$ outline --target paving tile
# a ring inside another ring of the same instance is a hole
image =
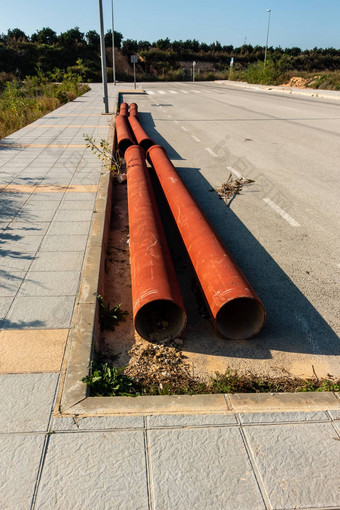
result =
[[[307,424],[283,425],[274,425],[245,427],[245,432],[248,439],[253,456],[254,456],[272,506],[276,509],[295,508],[315,508],[338,507],[340,496],[339,476],[340,468],[340,443],[333,428],[330,423],[309,423]]]
[[[0,297],[14,297],[17,293],[20,286],[21,285],[26,273],[22,271],[17,272],[15,271],[9,271],[11,272],[0,270]]]
[[[0,375],[0,433],[29,432],[43,432],[47,430],[48,424],[58,380],[58,374],[49,374],[12,374]]]
[[[96,196],[96,193],[92,192],[79,192],[81,193],[71,194],[66,194],[64,198],[63,202],[67,202],[72,201],[70,202],[77,201],[89,201],[93,204]]]
[[[34,489],[37,476],[45,438],[41,435],[37,436],[24,436],[12,435],[10,436],[0,436],[0,494],[1,508],[5,510],[26,509],[30,509]]]
[[[18,212],[17,217],[18,220],[21,219],[21,221],[29,222],[31,223],[51,221],[55,213],[55,210],[44,210],[40,211],[36,210],[32,211],[33,210],[25,210],[25,207]]]
[[[69,329],[54,330],[4,330],[0,331],[0,373],[27,373],[56,372],[60,371],[62,361]]]
[[[3,250],[18,251],[24,253],[36,251],[41,243],[43,236],[36,235],[34,236],[29,236],[17,235],[4,231],[1,236],[1,247]]]
[[[8,314],[2,325],[3,329],[18,329],[22,328],[29,329],[60,329],[69,328],[71,322],[75,300],[75,296],[47,297],[16,297]]]
[[[144,428],[144,416],[114,416],[106,417],[100,416],[102,417],[85,417],[87,418],[77,417],[56,418],[53,420],[52,429],[55,431],[70,431],[93,430],[121,429],[134,428]]]
[[[77,252],[39,252],[36,257],[31,267],[31,271],[81,271],[84,254],[79,251]]]
[[[44,240],[41,246],[41,252],[53,251],[79,251],[84,252],[86,248],[88,237],[87,235],[69,235],[47,235]]]
[[[18,296],[75,296],[77,292],[79,282],[80,272],[78,271],[52,271],[48,272],[34,271],[29,271],[26,276],[18,293]]]
[[[59,205],[59,201],[51,200],[28,200],[24,206],[24,210],[29,211],[35,212],[36,211],[56,211]]]
[[[32,236],[44,236],[47,230],[50,225],[50,222],[35,222],[31,224],[21,222],[20,220],[13,220],[7,228],[6,227],[5,233],[9,233],[14,236],[19,236],[23,237]]]
[[[55,235],[67,235],[74,234],[83,235],[88,234],[90,226],[90,221],[75,222],[77,221],[70,222],[69,220],[64,222],[58,222],[52,223],[48,231],[48,236]]]
[[[84,200],[81,200],[77,201],[63,201],[60,206],[59,211],[72,211],[85,210],[89,210],[93,211],[94,206],[94,202],[92,201]],[[73,193],[71,194],[75,196],[79,194],[77,193]]]
[[[54,508],[91,510],[95,508],[102,509],[148,510],[147,481],[143,431],[124,431],[120,432],[54,434],[50,436],[49,445],[37,498],[37,509],[49,509]]]
[[[147,417],[148,423],[148,427],[152,428],[153,427],[157,428],[160,427],[171,427],[204,426],[212,426],[236,424],[238,423],[234,414],[205,414],[199,415],[152,415]]]
[[[22,253],[16,250],[0,249],[0,271],[27,271],[33,260],[36,252],[32,252]]]
[[[154,430],[148,431],[150,458],[151,456],[150,468],[152,479],[151,485],[156,508],[170,510],[211,508],[215,510],[249,510],[264,509],[265,507],[244,446],[240,432],[237,427],[224,428],[215,428],[201,429]]]
[[[322,411],[317,411],[313,412],[289,412],[247,413],[242,413],[239,415],[242,424],[263,423],[271,423],[294,422],[317,421],[327,421],[329,420],[326,412]]]
[[[0,297],[0,328],[2,323],[2,322],[5,317],[7,314],[13,301],[13,297]]]
[[[82,221],[90,222],[92,218],[93,213],[92,209],[88,209],[90,210],[72,210],[72,213],[68,210],[59,210],[57,211],[55,216],[54,217],[53,222],[84,222]]]
[[[340,420],[340,409],[338,410],[334,410],[328,411],[330,415],[333,420]],[[339,403],[340,405],[340,400]]]

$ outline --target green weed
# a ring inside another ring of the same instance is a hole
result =
[[[102,363],[98,365],[91,361],[89,373],[86,377],[82,378],[82,382],[86,383],[90,387],[90,396],[134,396],[138,395],[138,391],[134,388],[134,381],[123,373],[125,367],[117,368],[113,367],[106,363]]]
[[[114,332],[115,326],[119,325],[119,322],[125,322],[125,318],[129,313],[120,309],[121,304],[115,306],[111,308],[109,303],[105,304],[103,300],[102,296],[98,295],[97,299],[99,306],[99,318],[101,331],[104,331],[105,329],[109,329]]]

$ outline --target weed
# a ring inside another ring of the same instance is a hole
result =
[[[83,136],[86,142],[86,148],[89,148],[94,155],[95,155],[102,161],[109,164],[110,170],[113,174],[118,175],[120,174],[124,164],[123,161],[117,153],[116,156],[113,155],[108,143],[105,139],[101,139],[98,144],[94,138],[84,133]]]
[[[121,304],[115,306],[111,308],[109,303],[105,304],[103,300],[102,296],[98,295],[97,299],[99,306],[99,313],[100,327],[102,332],[106,329],[113,331],[115,330],[115,326],[119,325],[119,322],[125,322],[125,317],[129,313],[120,309]]]
[[[91,362],[88,375],[81,380],[89,386],[91,396],[135,396],[139,394],[134,385],[134,381],[123,373],[125,367],[117,368],[113,367],[106,363],[102,363],[97,365],[93,362]]]

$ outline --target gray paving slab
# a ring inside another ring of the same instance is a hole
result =
[[[42,252],[67,251],[79,251],[84,252],[86,247],[88,236],[86,235],[67,235],[47,235],[42,243],[40,251]]]
[[[340,463],[340,442],[331,423],[309,423],[307,424],[273,425],[245,427],[245,433],[273,508],[278,509],[307,508],[338,508],[340,500],[340,487],[339,483]]]
[[[0,327],[3,320],[7,314],[13,301],[13,297],[0,297]]]
[[[17,293],[19,288],[26,273],[22,271],[17,272],[15,271],[4,271],[0,270],[0,297],[14,297]]]
[[[48,272],[55,271],[81,271],[84,254],[79,251],[77,252],[39,252],[34,260],[30,269],[35,272],[40,271],[44,271]]]
[[[57,211],[55,216],[54,217],[53,222],[71,222],[69,221],[76,222],[91,222],[93,213],[92,209],[87,209],[89,210],[73,210],[71,214],[69,210],[59,210]]]
[[[60,205],[59,211],[71,211],[76,210],[74,211],[83,210],[89,210],[93,213],[93,209],[94,201],[88,200],[79,200],[69,201],[63,200],[63,201]],[[77,195],[76,193],[73,195]]]
[[[92,203],[93,205],[96,197],[96,193],[92,192],[78,192],[80,193],[76,193],[70,194],[71,193],[65,194],[65,196],[63,202],[70,202],[72,203],[76,201],[87,201]]]
[[[144,436],[142,431],[135,431],[109,432],[105,431],[101,433],[87,432],[54,434],[50,437],[47,454],[37,497],[37,509],[44,509],[58,508],[68,510],[80,509],[84,510],[88,509],[139,510],[149,509],[147,489],[147,477],[145,455]]]
[[[35,210],[27,209],[27,211],[24,207],[18,212],[17,217],[17,219],[22,221],[23,222],[27,222],[35,224],[35,223],[44,222],[50,222],[55,214],[55,210]]]
[[[76,417],[54,418],[52,425],[52,429],[55,431],[73,431],[75,432],[83,430],[97,430],[120,429],[140,428],[144,428],[145,424],[145,418],[142,416],[112,416],[108,417],[103,416],[99,417]]]
[[[35,212],[36,211],[56,211],[59,205],[59,201],[45,200],[33,200],[35,201],[28,200],[24,206],[24,210],[29,211]]]
[[[317,411],[313,412],[277,412],[255,413],[241,413],[239,416],[242,424],[271,423],[294,422],[325,421],[329,421],[328,415],[323,411]]]
[[[18,293],[18,296],[75,296],[78,288],[80,275],[80,271],[50,271],[46,272],[36,271],[29,271],[26,276]]]
[[[49,226],[50,226],[50,222],[41,222],[30,225],[17,220],[13,220],[6,229],[4,233],[8,233],[13,236],[19,236],[23,237],[32,236],[43,236],[46,232]]]
[[[0,271],[27,271],[31,264],[36,252],[32,252],[22,253],[18,250],[0,249]]]
[[[150,459],[151,487],[155,508],[171,510],[212,508],[216,510],[249,510],[264,509],[265,505],[252,469],[240,432],[237,427],[214,428],[204,429],[152,430],[148,432]]]
[[[328,411],[328,412],[333,420],[340,420],[340,410],[330,410],[332,411]]]
[[[90,221],[67,221],[63,222],[56,222],[52,223],[48,231],[48,236],[55,235],[69,235],[71,234],[86,235],[89,233],[90,225]]]
[[[4,321],[2,327],[6,329],[62,329],[70,327],[75,301],[75,296],[65,296],[57,297],[41,296],[39,297],[16,297],[7,316]]]
[[[0,434],[6,433],[29,432],[43,432],[47,430],[48,425],[59,375],[50,373],[42,374],[10,374],[0,375]]]
[[[237,424],[237,420],[234,414],[204,414],[200,415],[152,415],[147,417],[147,424],[149,428],[168,427],[181,427],[198,426],[202,427],[209,426],[216,426]]]
[[[45,439],[43,435],[35,436],[23,436],[19,435],[3,436],[0,435],[0,495],[1,507],[3,510],[30,509],[36,480]]]

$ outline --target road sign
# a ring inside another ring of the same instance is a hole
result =
[[[138,55],[131,55],[130,57],[130,61],[133,65],[134,64],[138,63]]]

